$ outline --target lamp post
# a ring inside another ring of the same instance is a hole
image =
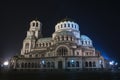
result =
[[[115,63],[115,61],[111,61],[109,62],[110,68],[113,72],[114,71]]]
[[[9,61],[4,61],[3,64],[3,70],[5,71],[9,70]]]

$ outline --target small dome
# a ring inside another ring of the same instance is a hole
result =
[[[81,35],[81,41],[83,46],[92,46],[92,40],[88,37],[85,35]]]
[[[87,41],[91,41],[91,40],[88,36],[84,35],[81,35],[81,40],[84,41],[84,40]]]

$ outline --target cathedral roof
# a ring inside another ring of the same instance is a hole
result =
[[[69,35],[74,36],[74,34],[72,32],[65,30],[59,32],[55,32],[56,36],[59,35]]]
[[[84,35],[81,35],[81,40],[84,41],[84,40],[87,41],[91,41],[91,40],[88,36]]]
[[[42,38],[38,39],[37,43],[38,42],[49,42],[53,39],[50,37],[46,38]]]

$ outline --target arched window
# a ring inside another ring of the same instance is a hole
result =
[[[58,28],[59,30],[59,26],[58,24]]]
[[[92,67],[92,62],[90,60],[89,65],[89,67]]]
[[[37,63],[35,63],[35,68],[37,68]]]
[[[75,27],[76,29],[76,24]]]
[[[36,44],[36,47],[39,47],[39,44]]]
[[[16,67],[19,68],[19,64],[17,63],[16,62]]]
[[[70,27],[70,24],[68,24],[68,27]]]
[[[41,48],[41,43],[39,45]]]
[[[44,53],[43,55],[42,53],[41,57],[45,57]]]
[[[50,65],[50,62],[47,62],[47,66],[49,69]]]
[[[72,37],[70,37],[70,41],[72,41]]]
[[[35,57],[38,58],[38,54],[36,54]]]
[[[28,68],[30,68],[30,63],[28,63]]]
[[[72,27],[73,29],[73,25],[72,23]]]
[[[88,67],[88,62],[85,62],[85,67]]]
[[[55,65],[54,62],[51,62],[51,66],[53,69]]]
[[[81,41],[82,44],[85,44],[83,43],[85,42]]]
[[[93,65],[93,67],[96,67],[96,62],[94,60]]]
[[[68,36],[67,35],[66,40],[68,40]]]
[[[38,27],[38,21],[36,24],[36,27]]]
[[[88,53],[89,52],[86,52],[86,56],[89,56]]]
[[[45,46],[44,42],[43,44],[43,48]]]
[[[24,68],[24,63],[21,63],[21,67]]]
[[[90,45],[90,41],[88,41],[89,46]]]
[[[34,67],[34,63],[33,62],[31,66],[32,66],[33,69]]]
[[[79,61],[76,61],[76,67],[79,67]]]
[[[27,68],[27,63],[25,63],[25,68]]]
[[[64,24],[64,27],[66,27],[66,24]]]
[[[75,68],[75,62],[71,62],[73,68],[74,66]]]
[[[40,62],[39,64],[38,62],[38,68],[42,67],[41,66]]]
[[[26,49],[30,48],[29,47],[29,43],[26,43],[25,46]]]
[[[35,23],[33,23],[33,28],[35,25]]]
[[[43,64],[43,68],[46,68],[46,64],[47,63]]]
[[[29,57],[32,58],[32,55],[30,53]]]
[[[57,55],[60,56],[66,56],[68,52],[67,48],[65,47],[60,47],[57,51]]]
[[[67,62],[67,67],[70,67],[70,61]]]

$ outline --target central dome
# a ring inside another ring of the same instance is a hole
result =
[[[62,22],[69,21],[74,22],[76,21],[70,18],[65,18],[57,22],[60,23],[58,22]]]
[[[79,25],[78,24],[74,22],[75,21],[69,18],[65,18],[61,20],[60,19],[60,23],[59,21],[55,26],[55,31],[59,32],[60,31],[65,30],[70,31],[74,30],[72,31],[79,31]]]

